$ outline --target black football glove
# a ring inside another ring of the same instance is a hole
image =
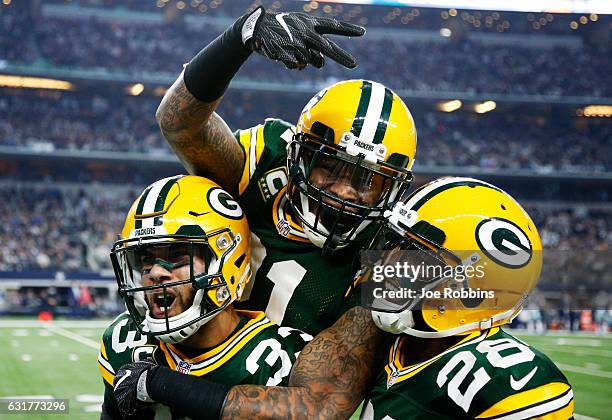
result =
[[[303,69],[308,63],[320,69],[324,64],[323,54],[344,66],[350,68],[357,67],[356,58],[323,35],[328,34],[347,36],[363,36],[366,28],[353,24],[324,17],[317,17],[298,12],[280,13],[266,12],[263,7],[259,7],[246,18],[241,30],[243,43],[250,49],[271,59],[283,62],[288,69]]]
[[[114,383],[114,394],[120,414],[125,418],[132,416],[139,411],[149,406],[154,402],[148,395],[146,388],[147,375],[152,375],[160,367],[149,360],[124,365],[116,372]]]

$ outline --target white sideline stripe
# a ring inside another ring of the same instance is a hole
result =
[[[100,404],[90,405],[86,406],[83,410],[87,413],[98,413],[102,412],[102,403],[98,403]]]
[[[75,396],[75,400],[78,402],[89,403],[101,403],[105,400],[103,395],[91,394],[81,394]]]
[[[555,363],[561,370],[565,370],[570,372],[606,378],[612,378],[612,372],[589,369],[585,367],[581,367],[559,363]]]
[[[584,347],[582,346],[597,347],[601,347],[603,343],[599,340],[595,339],[582,339],[560,338],[555,339],[555,343],[559,345],[573,346]]]
[[[48,328],[52,332],[73,340],[78,342],[86,346],[94,349],[99,351],[100,346],[98,342],[94,341],[82,336],[64,329],[57,326],[49,325],[45,327]]]
[[[556,352],[569,353],[577,355],[585,355],[607,357],[612,358],[612,351],[605,350],[589,349],[566,349],[559,346],[538,344],[536,348],[544,350],[548,353]]]
[[[523,330],[513,329],[508,330],[517,336],[529,336],[547,338],[551,337],[560,338],[576,338],[578,339],[583,338],[606,339],[612,339],[612,334],[607,334],[603,335],[592,332],[584,331],[577,331],[571,332],[567,330],[548,330],[543,334]]]
[[[599,419],[595,418],[583,415],[578,414],[574,414],[574,419],[577,420],[597,420]]]

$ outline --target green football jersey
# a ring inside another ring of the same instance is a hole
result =
[[[361,420],[378,419],[460,419],[464,418],[493,419],[519,419],[530,418],[567,419],[573,416],[573,393],[567,379],[545,355],[497,327],[481,332],[473,333],[449,349],[426,361],[408,366],[401,366],[402,354],[410,355],[411,337],[404,336],[398,337],[390,350],[388,363],[377,379],[366,400],[361,416]]]
[[[292,139],[295,127],[281,120],[267,119],[264,124],[245,130],[239,130],[235,134],[245,152],[246,160],[239,186],[239,201],[247,216],[252,235],[252,267],[254,274],[251,291],[246,291],[238,307],[264,311],[272,321],[314,334],[331,325],[349,308],[354,305],[355,296],[345,299],[359,265],[358,252],[364,240],[356,240],[354,244],[327,257],[321,256],[321,250],[309,241],[292,211],[285,193],[288,180],[286,146]]]
[[[290,371],[302,348],[313,337],[305,333],[288,327],[280,327],[268,319],[263,312],[237,311],[243,320],[233,333],[220,344],[210,349],[199,351],[161,342],[153,338],[141,335],[136,328],[130,316],[126,313],[119,315],[104,332],[98,359],[98,366],[103,378],[105,389],[105,405],[114,405],[113,384],[115,373],[123,365],[151,357],[158,363],[185,374],[204,377],[209,380],[229,385],[248,384],[255,384],[271,386],[287,386]],[[167,407],[157,404],[152,408],[151,419],[154,414],[163,418],[172,418]]]

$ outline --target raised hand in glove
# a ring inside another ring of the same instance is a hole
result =
[[[324,17],[318,17],[299,12],[279,13],[266,12],[262,6],[247,16],[241,29],[242,41],[248,48],[261,54],[271,59],[283,62],[288,69],[303,69],[308,63],[320,69],[324,64],[324,55],[346,67],[351,68],[357,67],[356,58],[323,35],[329,34],[345,36],[363,36],[366,28],[353,24]]]
[[[147,376],[155,373],[155,371],[160,367],[151,361],[140,361],[122,366],[116,373],[114,383],[114,395],[117,402],[117,406],[122,417],[127,418],[150,405],[154,401],[149,397],[146,386]]]

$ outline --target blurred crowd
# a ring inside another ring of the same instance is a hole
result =
[[[319,16],[332,17],[371,27],[397,27],[413,29],[431,29],[446,25],[461,24],[466,30],[482,32],[538,33],[566,33],[571,21],[580,17],[566,13],[525,13],[502,11],[480,11],[411,7],[397,7],[389,5],[369,5],[333,3],[327,4],[316,1],[274,0],[213,0],[209,1],[199,0],[184,1],[178,0],[46,0],[50,3],[69,5],[77,5],[88,8],[125,9],[141,12],[167,13],[168,9],[180,15],[193,15],[234,18],[247,12],[260,5],[271,11],[290,11],[307,12]]]
[[[237,75],[242,78],[304,86],[313,93],[321,86],[346,78],[367,78],[383,82],[394,90],[571,96],[612,97],[610,43],[595,44],[589,36],[582,36],[580,48],[573,43],[554,48],[529,45],[485,43],[466,34],[476,31],[493,32],[575,34],[567,29],[572,16],[486,12],[459,12],[446,18],[440,10],[430,9],[327,5],[303,2],[265,0],[267,10],[303,10],[372,27],[389,27],[437,30],[448,20],[454,36],[439,42],[396,36],[340,40],[359,60],[359,68],[350,71],[332,63],[321,70],[287,71],[280,65],[254,55]],[[0,160],[4,180],[33,180],[40,183],[27,186],[17,183],[0,185],[0,272],[99,272],[111,269],[108,254],[128,208],[139,192],[135,185],[150,183],[151,169],[136,163],[75,161],[56,172],[52,163],[21,158]],[[46,3],[79,5],[87,7],[120,8],[165,14],[164,24],[141,21],[104,21],[91,18],[65,19],[34,13],[24,4],[0,8],[0,68],[5,62],[128,72],[131,76],[159,72],[163,78],[174,77],[191,57],[222,30],[219,25],[192,26],[170,17],[179,0],[52,0]],[[419,142],[416,165],[449,166],[486,170],[529,169],[537,173],[560,171],[605,172],[612,171],[612,126],[602,120],[579,118],[555,112],[553,117],[533,116],[528,112],[494,112],[482,115],[459,111],[448,115],[408,103],[415,117]],[[133,97],[104,85],[101,90],[90,87],[88,93],[27,93],[5,89],[0,91],[0,145],[37,150],[136,152],[156,157],[173,155],[160,133],[154,115],[161,98],[145,94]],[[543,328],[589,329],[583,325],[607,326],[612,320],[609,309],[611,282],[608,253],[612,242],[612,211],[573,205],[553,208],[535,204],[527,207],[540,231],[546,252],[541,295],[536,295],[516,323],[539,332]],[[0,312],[22,310],[23,314],[65,308],[72,315],[111,315],[120,310],[114,289],[75,284],[70,287],[23,287],[7,290],[0,286]],[[228,91],[218,111],[232,129],[251,127],[272,116],[295,122],[309,95],[288,92]],[[185,12],[224,18],[230,21],[258,3],[247,0],[185,1]],[[83,188],[53,186],[58,181],[93,183]],[[597,25],[607,27],[599,38],[610,37],[609,17],[601,17]],[[158,165],[154,176],[169,176],[174,167]],[[125,183],[134,187],[99,187],[96,182]],[[596,305],[589,325],[581,308]],[[569,192],[578,200],[586,199],[578,188]],[[547,188],[558,189],[561,184],[551,181]],[[592,290],[601,291],[594,299]]]
[[[124,97],[119,106],[113,105],[102,96],[84,97],[65,95],[58,99],[14,95],[0,96],[0,112],[7,117],[0,120],[0,136],[2,145],[26,147],[36,150],[44,149],[49,150],[57,149],[68,150],[126,151],[141,152],[152,154],[169,152],[162,138],[154,116],[158,101],[131,100]]]
[[[122,226],[124,216],[139,192],[136,188],[92,188],[58,187],[38,185],[28,186],[5,185],[0,187],[0,241],[3,245],[3,251],[0,255],[0,271],[50,270],[71,271],[98,271],[110,268],[109,250]],[[559,252],[580,250],[582,258],[589,251],[607,251],[612,243],[612,220],[610,212],[590,210],[585,207],[578,207],[559,210],[550,210],[539,207],[528,207],[541,233],[545,248]]]
[[[545,48],[526,44],[502,45],[478,42],[473,39],[434,42],[396,36],[383,38],[369,37],[339,42],[349,48],[359,60],[359,66],[352,71],[337,65],[329,65],[320,70],[308,68],[302,72],[289,72],[281,65],[259,57],[250,59],[238,76],[259,81],[283,82],[288,84],[305,83],[310,86],[347,78],[367,78],[381,81],[397,90],[491,93],[500,94],[561,95],[607,97],[612,96],[612,86],[607,75],[612,74],[612,62],[609,58],[609,48],[588,43],[578,49],[568,46]],[[76,68],[101,68],[114,71],[123,70],[135,74],[152,73],[179,74],[182,65],[218,34],[221,29],[213,25],[195,28],[182,24],[153,24],[149,22],[115,22],[92,19],[67,20],[56,18],[32,19],[10,12],[0,16],[0,25],[4,30],[0,60],[21,63],[47,63],[57,66]]]
[[[608,124],[560,118],[556,120],[504,113],[492,113],[481,116],[469,113],[420,112],[413,110],[418,133],[419,145],[416,160],[419,165],[473,167],[491,170],[504,169],[528,169],[540,172],[559,170],[577,170],[585,172],[602,172],[612,170],[612,161],[605,157],[612,155],[612,126]],[[0,95],[0,112],[7,117],[0,120],[0,140],[3,145],[25,147],[34,150],[129,151],[159,156],[172,153],[162,137],[154,116],[160,98],[120,96],[114,99],[103,96],[89,96],[69,94],[55,94],[59,97],[44,97],[25,95]],[[233,129],[249,127],[261,123],[268,117],[276,117],[295,122],[307,97],[240,91],[230,91],[225,97],[218,111]]]
[[[585,207],[577,206],[573,209],[551,210],[535,207],[529,208],[529,212],[540,232],[544,248],[562,251],[571,251],[580,249],[584,252],[589,251],[607,251],[612,243],[612,214],[609,212],[590,210]],[[584,253],[579,257],[584,258]]]
[[[103,188],[63,189],[50,186],[20,187],[13,185],[5,185],[0,188],[0,241],[2,248],[0,255],[0,271],[24,271],[28,270],[65,271],[98,271],[110,268],[109,251],[111,245],[120,231],[127,210],[139,193],[136,189],[130,190],[111,190]]]
[[[561,118],[553,120],[503,113],[480,116],[463,113],[459,114],[429,113],[422,115],[414,114],[419,140],[416,160],[418,164],[433,165],[452,165],[462,167],[475,167],[492,170],[499,169],[529,169],[539,172],[550,172],[554,170],[576,170],[590,172],[610,171],[612,164],[602,153],[612,153],[612,126],[608,124],[574,124]]]
[[[139,192],[136,188],[85,188],[32,184],[28,185],[5,185],[0,187],[0,242],[4,251],[0,254],[0,272],[10,276],[10,272],[33,273],[65,273],[111,272],[109,251],[122,225],[125,213]],[[544,266],[538,292],[530,301],[530,311],[517,320],[516,325],[537,330],[544,328],[582,329],[605,325],[610,321],[610,292],[612,288],[610,249],[612,242],[612,211],[589,209],[578,205],[570,207],[550,209],[541,205],[527,204],[527,208],[540,232],[545,249]],[[77,316],[111,315],[121,310],[115,287],[102,284],[89,288],[76,281],[69,286],[0,288],[0,313],[21,314],[34,314],[40,311],[50,311],[56,315]],[[599,318],[583,328],[582,311],[589,308],[593,309],[592,316]]]

